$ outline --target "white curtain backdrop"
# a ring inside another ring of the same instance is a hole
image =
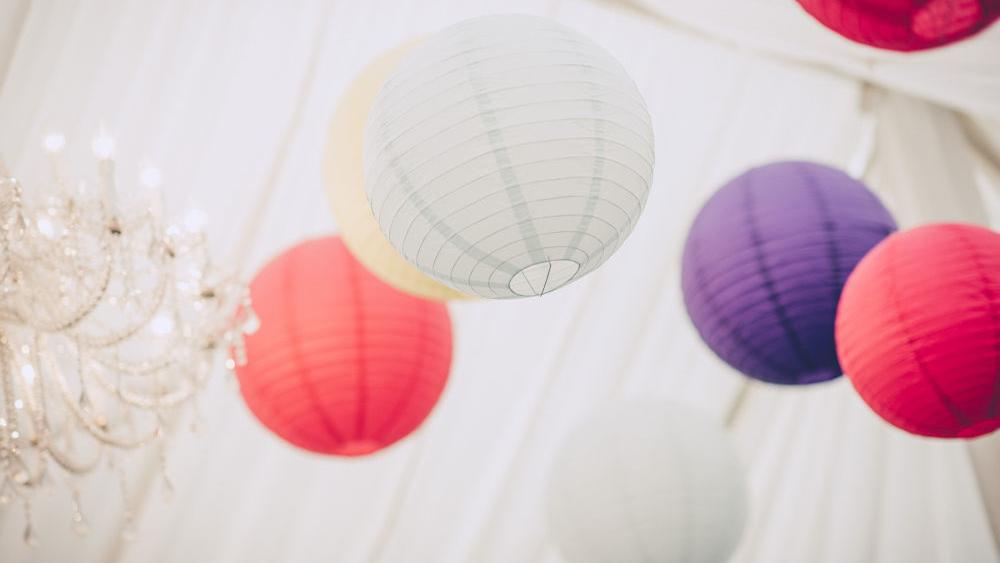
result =
[[[336,231],[322,187],[321,162],[328,118],[350,80],[374,55],[407,39],[483,13],[520,12],[548,15],[588,35],[620,58],[647,99],[656,135],[657,166],[646,210],[628,242],[603,267],[578,283],[538,299],[452,304],[457,346],[452,378],[437,409],[416,435],[379,455],[357,460],[322,458],[292,449],[263,430],[242,405],[233,379],[220,373],[193,413],[177,423],[166,463],[175,490],[168,500],[153,459],[134,459],[126,497],[138,516],[134,538],[122,536],[124,512],[119,483],[106,471],[80,481],[90,534],[80,539],[70,529],[70,495],[61,485],[39,495],[31,516],[41,545],[31,550],[21,543],[24,515],[19,504],[0,507],[0,562],[184,562],[559,563],[561,559],[546,534],[541,494],[548,464],[559,439],[594,406],[617,396],[660,395],[691,404],[730,425],[751,485],[751,520],[735,562],[926,562],[987,563],[1000,561],[1000,438],[955,443],[916,438],[889,427],[868,411],[844,380],[800,390],[748,383],[711,356],[685,318],[679,290],[679,255],[685,231],[698,207],[723,180],[769,159],[805,158],[862,171],[904,225],[944,219],[998,224],[1000,163],[1000,27],[966,45],[904,58],[846,44],[801,14],[793,0],[645,0],[638,10],[583,0],[254,0],[179,0],[168,2],[5,0],[0,3],[0,152],[31,191],[45,180],[47,170],[39,139],[51,129],[66,133],[72,169],[91,172],[90,138],[102,122],[116,137],[125,187],[146,157],[163,168],[171,210],[195,204],[206,210],[216,257],[249,276],[272,254],[304,237]]]

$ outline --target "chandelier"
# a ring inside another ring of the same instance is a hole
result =
[[[94,471],[106,457],[115,469],[118,450],[131,450],[161,442],[172,413],[191,399],[222,360],[230,370],[244,360],[242,335],[255,329],[247,286],[212,265],[197,215],[174,224],[164,222],[161,199],[155,195],[138,205],[127,206],[116,190],[112,140],[102,134],[93,142],[98,174],[96,189],[62,176],[59,154],[65,142],[61,135],[51,135],[44,140],[52,162],[53,187],[26,192],[0,161],[0,504],[22,503],[26,514],[25,542],[34,543],[30,512],[32,493],[44,485]],[[147,191],[157,191],[160,173],[148,167],[140,174]],[[73,521],[81,532],[84,524],[77,491],[72,485]]]

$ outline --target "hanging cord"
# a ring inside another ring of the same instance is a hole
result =
[[[1000,146],[994,146],[981,127],[972,119],[965,115],[958,115],[959,126],[965,137],[974,161],[978,164],[991,187],[1000,192]]]
[[[861,116],[861,132],[855,150],[846,167],[846,172],[854,179],[861,180],[871,173],[876,153],[877,137],[878,130],[875,109],[880,102],[883,95],[882,91],[870,83],[863,83],[859,98],[859,112]]]

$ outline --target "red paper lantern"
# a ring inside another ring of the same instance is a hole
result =
[[[847,281],[839,305],[836,326],[836,340],[840,363],[859,394],[878,415],[906,431],[924,436],[972,438],[1000,429],[1000,234],[980,227],[956,224],[935,224],[897,233],[880,243],[860,262]]]
[[[261,323],[258,331],[246,339],[247,364],[236,369],[241,391],[248,407],[265,426],[292,444],[319,453],[358,457],[381,449],[408,435],[424,420],[437,401],[448,378],[452,348],[451,324],[446,306],[397,291],[368,272],[350,254],[339,237],[329,237],[298,244],[268,263],[250,284],[253,305]]]
[[[913,51],[942,46],[968,37],[986,28],[1000,16],[1000,0],[797,0],[802,7],[824,25],[844,37],[863,44],[896,51]]]

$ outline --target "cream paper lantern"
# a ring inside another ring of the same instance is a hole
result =
[[[388,51],[376,58],[363,69],[344,93],[331,119],[323,164],[326,189],[334,216],[344,242],[353,255],[371,272],[388,284],[400,290],[426,299],[439,300],[465,299],[471,297],[429,278],[399,255],[382,234],[372,214],[364,189],[363,162],[363,135],[366,119],[379,89],[398,62],[420,40],[413,40]]]
[[[608,259],[632,230],[646,200],[653,171],[653,133],[644,100],[619,62],[588,38],[553,21],[525,14],[474,18],[444,30],[418,45],[401,61],[376,98],[365,132],[365,188],[377,222],[393,247],[426,274],[457,290],[490,298],[507,298],[545,294],[585,275]]]
[[[600,410],[572,432],[557,453],[549,475],[547,505],[551,533],[568,563],[720,563],[728,559],[739,542],[747,515],[747,494],[741,467],[722,427],[698,412],[668,402],[644,401],[617,404]]]

